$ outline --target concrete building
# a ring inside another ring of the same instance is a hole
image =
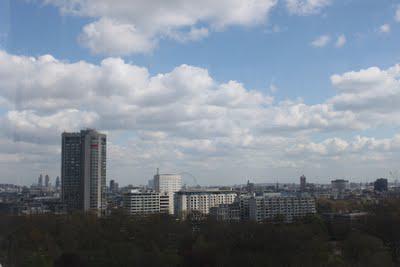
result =
[[[335,199],[340,199],[344,197],[344,193],[348,190],[349,190],[349,181],[341,179],[336,179],[338,180],[332,180],[331,183],[332,194]]]
[[[306,190],[307,183],[306,182],[306,178],[303,174],[300,178],[300,190],[302,191]]]
[[[118,192],[119,188],[119,184],[116,182],[114,181],[116,180],[110,180],[109,185],[109,189],[111,193],[114,193]]]
[[[50,179],[49,175],[46,174],[45,177],[45,187],[48,188],[50,187]]]
[[[158,192],[150,191],[131,190],[130,192],[124,194],[123,199],[123,206],[126,212],[130,215],[138,215],[142,216],[160,213],[160,195]]]
[[[296,218],[300,218],[305,216],[309,214],[315,214],[316,210],[315,199],[311,197],[295,196],[278,196],[275,194],[265,194],[261,196],[256,196],[252,197],[249,201],[249,210],[250,220],[258,222],[269,221],[273,220],[279,216],[283,216],[285,222],[292,222]]]
[[[106,135],[99,133],[94,130],[88,129],[75,133],[70,133],[64,132],[62,135],[62,157],[61,161],[62,199],[66,206],[68,211],[76,210],[85,211],[94,211],[100,214],[106,209],[106,201],[105,197],[106,189]]]
[[[163,213],[170,214],[170,194],[166,193],[159,193],[160,195],[160,212]]]
[[[199,191],[180,191],[175,194],[175,215],[179,218],[183,219],[187,217],[190,213],[197,212],[206,215],[210,213],[210,208],[218,206],[222,204],[232,204],[234,201],[237,195],[235,192],[231,191],[211,190],[213,191],[204,190]]]
[[[38,178],[38,187],[43,187],[43,176],[41,173],[40,176]]]
[[[349,189],[349,182],[348,180],[338,179],[336,180],[332,180],[331,183],[332,190],[340,192],[342,192]]]
[[[58,176],[57,176],[55,184],[55,187],[57,190],[60,189],[61,185],[60,177]]]
[[[235,202],[231,204],[222,204],[216,207],[214,207],[210,208],[210,216],[214,218],[218,221],[231,222],[240,222],[241,219],[240,212],[239,202]]]
[[[381,179],[377,179],[374,183],[374,190],[378,192],[387,192],[388,190],[388,180],[383,178],[379,178]]]
[[[235,202],[239,202],[240,218],[242,221],[247,221],[250,219],[249,210],[249,200],[255,195],[251,194],[244,194],[236,197]]]
[[[182,179],[181,175],[175,174],[159,174],[158,170],[157,169],[157,173],[154,177],[153,182],[153,186],[155,191],[160,193],[161,194],[167,194],[169,197],[169,214],[174,214],[174,193],[178,192],[182,187]]]

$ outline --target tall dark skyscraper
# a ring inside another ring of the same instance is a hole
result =
[[[50,179],[49,175],[46,175],[45,178],[45,186],[47,189],[50,185]]]
[[[304,176],[303,174],[300,178],[300,189],[302,190],[306,190],[307,185],[306,180],[305,174]]]
[[[77,133],[68,133],[64,132],[62,135],[62,165],[61,169],[62,191],[62,198],[69,211],[76,210],[87,211],[91,210],[100,213],[105,209],[106,201],[105,202],[106,182],[106,135],[99,133],[95,130],[87,129]]]
[[[60,178],[61,177],[57,176],[55,184],[56,189],[59,189],[61,187],[61,183]]]
[[[38,178],[38,185],[39,187],[43,187],[43,176],[41,173],[40,176]]]

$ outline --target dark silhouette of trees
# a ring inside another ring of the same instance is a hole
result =
[[[63,216],[47,215],[20,217],[4,216],[0,218],[0,262],[5,266],[109,266],[266,266],[397,266],[400,235],[400,206],[398,202],[390,202],[368,207],[370,214],[366,220],[358,224],[331,221],[327,222],[314,215],[299,219],[290,224],[279,221],[258,224],[250,222],[232,223],[224,223],[202,217],[193,216],[184,221],[179,221],[166,215],[158,215],[146,217],[130,217],[121,212],[116,211],[110,216],[101,218],[88,214],[72,214]]]

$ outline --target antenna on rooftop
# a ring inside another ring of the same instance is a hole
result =
[[[159,168],[157,168],[157,175],[159,175]]]

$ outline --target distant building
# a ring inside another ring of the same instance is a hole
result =
[[[113,192],[115,181],[114,180],[110,180],[109,185],[109,189],[112,193]]]
[[[239,203],[240,217],[240,218],[242,221],[246,221],[250,219],[249,208],[249,200],[254,196],[250,194],[246,194],[238,196],[237,197],[234,201]]]
[[[296,218],[300,218],[305,216],[309,214],[316,214],[316,208],[315,199],[311,197],[293,196],[281,196],[266,194],[262,196],[256,196],[252,197],[249,201],[250,216],[250,220],[258,222],[268,221],[272,221],[281,215],[285,222],[292,222]]]
[[[56,189],[60,189],[61,185],[60,177],[58,176],[57,176],[55,184]]]
[[[168,194],[169,198],[169,212],[170,214],[174,214],[174,193],[178,192],[182,187],[182,179],[181,175],[175,174],[159,174],[158,170],[157,168],[157,173],[154,177],[153,184],[154,182],[154,190],[162,194]]]
[[[183,219],[187,217],[190,213],[197,212],[206,215],[210,213],[210,208],[217,207],[222,204],[232,204],[234,201],[237,195],[234,191],[210,190],[201,190],[199,191],[180,191],[175,194],[175,215],[179,218]]]
[[[387,192],[388,190],[388,180],[383,178],[379,178],[381,179],[377,179],[374,183],[374,190],[378,192]]]
[[[239,202],[235,202],[231,204],[222,204],[216,207],[214,207],[210,208],[210,216],[214,218],[218,221],[233,222],[238,222],[241,220]]]
[[[250,183],[249,179],[246,186],[246,191],[249,193],[251,193],[255,191],[255,185],[254,183]]]
[[[332,180],[331,183],[331,187],[334,192],[342,193],[347,190],[349,189],[349,181],[341,179],[336,179],[338,180]]]
[[[109,188],[110,192],[114,193],[118,192],[119,188],[119,184],[116,182],[114,181],[116,180],[110,180],[109,184]]]
[[[148,187],[149,189],[153,189],[154,191],[154,179],[150,179],[148,182],[147,188]]]
[[[106,135],[100,133],[94,130],[90,129],[75,133],[64,132],[62,135],[62,158],[61,165],[62,199],[66,206],[68,211],[76,210],[85,211],[91,210],[101,214],[104,211],[106,206],[105,192],[106,188]]]
[[[43,187],[43,176],[41,173],[40,176],[38,178],[38,185],[39,187]]]
[[[305,190],[306,190],[307,183],[306,182],[306,178],[303,174],[300,178],[300,190],[304,191]]]
[[[147,191],[143,192],[138,190],[132,190],[129,192],[124,194],[123,199],[123,206],[126,212],[130,215],[138,215],[142,216],[160,213],[160,193],[152,191]]]
[[[170,194],[166,193],[159,193],[160,195],[160,212],[163,213],[170,214],[170,201],[171,199]]]
[[[46,174],[45,179],[45,187],[48,188],[50,187],[50,179],[49,175]]]

